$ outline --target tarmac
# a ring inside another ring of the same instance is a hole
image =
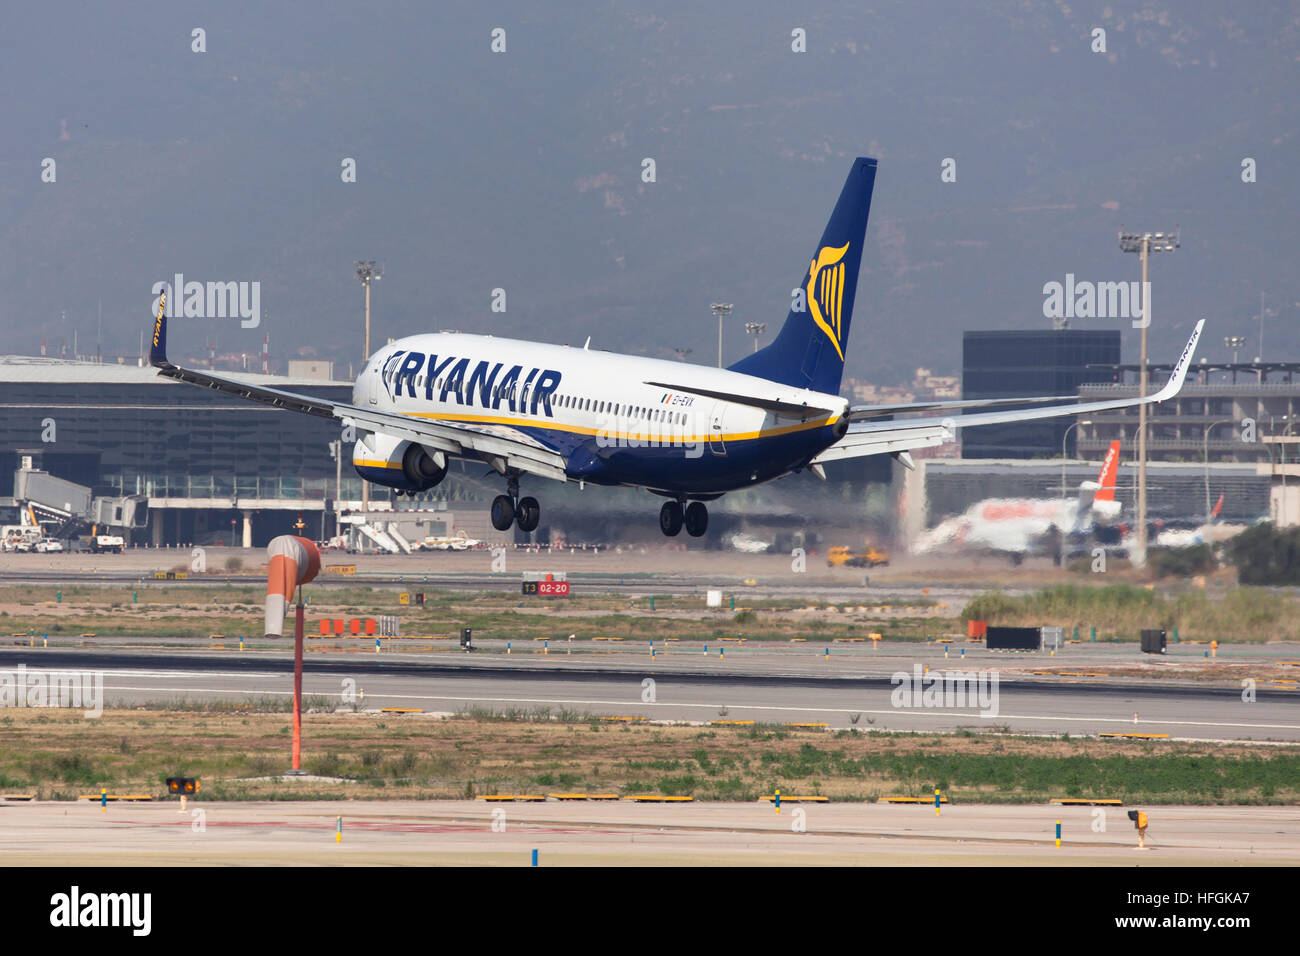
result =
[[[1173,659],[1150,665],[1173,673],[1136,678],[1099,676],[1124,660],[1144,657],[1133,648],[1074,646],[1058,655],[1005,655],[978,649],[964,657],[935,645],[838,646],[828,656],[806,646],[731,645],[724,656],[695,642],[660,646],[654,658],[643,648],[598,653],[590,647],[571,657],[563,644],[542,655],[535,646],[518,653],[463,654],[450,643],[444,652],[410,653],[397,648],[375,653],[370,645],[307,653],[304,668],[304,695],[351,709],[409,708],[430,713],[456,713],[481,708],[497,712],[542,710],[694,723],[725,719],[777,723],[825,723],[829,729],[912,731],[996,730],[1043,735],[1142,734],[1160,739],[1300,742],[1300,685],[1265,679],[1263,668],[1279,663],[1294,647],[1240,650],[1236,661],[1256,661],[1261,677],[1251,695],[1244,691],[1237,671],[1227,680],[1196,681],[1177,678]],[[103,674],[102,702],[107,708],[211,699],[261,699],[292,695],[292,655],[288,646],[275,651],[99,647],[25,647],[0,647],[0,670],[76,670]],[[925,698],[923,685],[949,675],[973,675],[966,697]],[[1193,649],[1179,655],[1186,665],[1202,666]]]
[[[531,866],[534,849],[540,866],[698,865],[715,866],[827,865],[894,866],[919,865],[1247,866],[1300,864],[1300,817],[1293,807],[1144,807],[1151,819],[1144,849],[1137,849],[1137,835],[1124,807],[945,805],[938,815],[928,805],[834,804],[791,805],[787,799],[778,813],[770,803],[637,804],[629,801],[601,802],[487,803],[483,801],[364,801],[209,803],[193,800],[183,812],[176,801],[101,806],[95,801],[0,804],[0,855],[8,865],[90,866],[99,865],[476,865]],[[1055,823],[1062,823],[1062,846],[1055,845]]]

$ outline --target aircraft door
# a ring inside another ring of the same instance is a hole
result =
[[[724,436],[724,422],[727,405],[723,402],[718,402],[714,405],[711,415],[710,422],[709,443],[711,452],[716,456],[726,456],[726,450]]]
[[[380,364],[376,363],[368,368],[365,374],[365,391],[368,403],[373,406],[377,405],[378,394],[380,389],[380,374],[381,368]]]

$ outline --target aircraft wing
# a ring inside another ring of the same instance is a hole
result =
[[[1173,397],[1180,391],[1205,322],[1199,320],[1165,386],[1158,392],[1147,397],[1083,403],[940,417],[933,415],[887,421],[871,421],[851,425],[844,437],[811,460],[810,465],[883,453],[903,454],[910,450],[943,444],[954,439],[957,428],[1084,414],[1160,402]],[[1014,399],[1018,403],[1035,403],[1044,399]],[[909,406],[894,406],[899,411],[907,411]],[[874,406],[883,410],[890,406]]]
[[[988,407],[1004,405],[1036,404],[1069,401],[1077,396],[1060,396],[1016,398],[982,399],[897,404],[893,405],[870,405],[850,406],[848,414],[849,423],[898,414],[929,411],[950,410],[971,407]]]
[[[503,472],[511,469],[559,481],[567,481],[564,457],[518,430],[500,426],[479,427],[449,422],[437,422],[247,383],[226,376],[175,366],[166,358],[166,336],[165,299],[160,304],[151,346],[150,360],[160,376],[262,404],[323,418],[333,418],[362,432],[381,433],[409,440],[452,456],[483,461]]]

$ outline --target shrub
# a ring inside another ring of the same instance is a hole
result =
[[[1148,551],[1148,565],[1158,578],[1169,576],[1187,577],[1211,572],[1217,569],[1218,565],[1210,545],[1204,542],[1183,548],[1166,548],[1152,549]]]
[[[1240,584],[1272,586],[1300,584],[1300,527],[1278,532],[1272,524],[1265,523],[1250,528],[1235,537],[1228,543],[1226,551],[1229,562],[1238,568]]]

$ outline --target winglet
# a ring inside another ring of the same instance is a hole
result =
[[[159,309],[151,342],[150,359],[151,365],[158,368],[170,367],[166,354],[166,335],[167,331],[166,308],[166,293],[162,292],[159,302]]]
[[[1192,363],[1195,348],[1201,335],[1206,320],[1202,319],[1197,322],[1196,326],[1183,351],[1173,368],[1169,379],[1165,386],[1153,397],[1153,401],[1160,402],[1173,397],[1181,390],[1188,369]]]

